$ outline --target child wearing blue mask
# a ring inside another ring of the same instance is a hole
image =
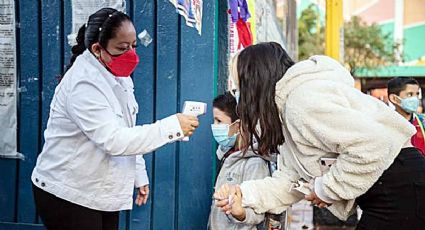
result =
[[[220,161],[219,165],[218,174],[216,181],[215,188],[219,188],[224,184],[239,184],[247,180],[262,179],[270,175],[268,164],[267,160],[262,158],[249,149],[245,152],[239,149],[243,145],[239,137],[239,120],[236,111],[237,103],[235,98],[228,92],[215,98],[213,102],[213,106],[214,124],[211,125],[213,135],[219,146],[217,150],[217,156]],[[231,214],[227,215],[212,203],[210,214],[208,228],[213,230],[218,229],[259,229],[265,218],[264,214],[257,214],[251,209],[240,208],[232,210]],[[241,204],[241,200],[236,197],[232,202]]]

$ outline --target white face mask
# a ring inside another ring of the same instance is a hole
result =
[[[229,77],[229,90],[231,94],[235,97],[237,104],[239,103],[240,96],[240,92],[236,84],[231,77],[230,79]]]
[[[229,89],[230,91],[237,90],[238,88],[237,84],[235,82],[231,76],[229,79]]]
[[[240,95],[240,91],[235,91],[233,96],[235,97],[237,105],[239,103]]]

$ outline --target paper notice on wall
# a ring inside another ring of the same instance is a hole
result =
[[[126,4],[125,0],[72,0],[71,4],[72,10],[72,33],[67,36],[68,40],[68,44],[71,46],[76,45],[76,37],[79,30],[81,26],[85,25],[87,21],[89,16],[94,13],[101,8],[108,7],[116,9],[120,11],[125,12]]]
[[[23,158],[23,155],[17,152],[17,102],[16,97],[17,91],[16,80],[17,82],[16,65],[16,44],[15,21],[15,9],[14,0],[0,0],[0,122],[0,157],[15,158]]]
[[[202,20],[203,4],[203,0],[169,0],[176,8],[177,12],[185,18],[186,25],[192,27],[196,28],[199,34],[200,35],[201,35],[202,27]]]

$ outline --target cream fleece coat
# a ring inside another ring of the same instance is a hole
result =
[[[377,99],[365,94],[354,88],[354,80],[348,71],[336,61],[326,56],[313,56],[308,60],[302,61],[291,67],[276,85],[276,102],[279,108],[285,137],[285,143],[280,149],[278,169],[272,176],[262,180],[245,181],[241,185],[244,206],[253,208],[257,213],[270,212],[280,213],[290,205],[303,199],[304,195],[295,191],[290,191],[291,183],[301,177],[309,181],[315,178],[316,182],[315,191],[319,181],[319,191],[334,203],[328,209],[340,219],[346,219],[352,212],[355,207],[355,199],[366,192],[378,179],[384,171],[389,167],[404,145],[416,131],[414,127],[404,118]],[[322,175],[319,162],[322,157],[337,157],[336,161],[329,170]]]

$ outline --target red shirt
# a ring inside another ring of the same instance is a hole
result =
[[[425,144],[424,135],[419,124],[419,122],[422,122],[423,125],[423,120],[417,116],[412,116],[412,120],[410,121],[415,127],[417,131],[417,133],[416,134],[412,136],[411,141],[413,146],[417,148],[425,155]],[[420,120],[422,121],[419,121]]]

